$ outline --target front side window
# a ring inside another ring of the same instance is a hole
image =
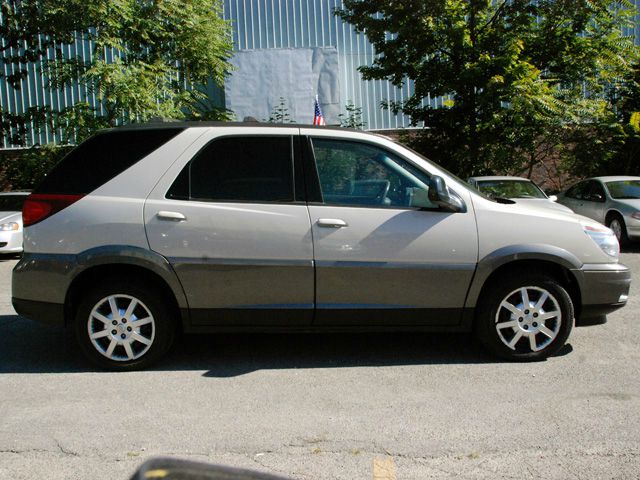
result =
[[[214,140],[197,153],[176,179],[167,194],[167,198],[206,201],[269,202],[292,202],[294,196],[292,142],[292,138],[288,136],[266,137],[245,137],[235,136]]]
[[[583,196],[584,200],[598,202],[605,202],[605,194],[604,190],[602,186],[599,182],[595,181],[590,181],[588,188]]]
[[[312,142],[324,203],[338,205],[389,207],[410,207],[417,206],[429,208],[437,208],[436,204],[431,204],[426,200],[429,180],[428,175],[406,161],[383,149],[369,144],[342,140],[314,138]]]
[[[582,182],[572,187],[566,192],[565,196],[570,198],[581,199],[584,192],[586,190],[587,184],[586,182]]]

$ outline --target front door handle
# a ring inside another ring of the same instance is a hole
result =
[[[322,218],[317,220],[317,224],[319,227],[330,228],[341,228],[346,227],[349,225],[344,220],[338,219],[332,219]]]
[[[156,216],[157,216],[159,220],[172,221],[184,221],[186,220],[186,216],[181,213],[177,212],[169,211],[159,211]]]

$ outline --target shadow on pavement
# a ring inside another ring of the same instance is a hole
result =
[[[373,367],[412,365],[471,364],[500,362],[477,347],[469,334],[411,333],[341,333],[337,334],[245,334],[185,335],[166,358],[150,369],[156,371],[205,371],[204,377],[225,378],[234,377],[261,370],[311,368]],[[0,373],[73,373],[99,371],[87,362],[77,348],[71,329],[48,326],[14,315],[0,316]],[[566,355],[572,351],[571,345],[566,345],[557,355]]]
[[[625,245],[624,247],[621,247],[621,253],[640,253],[640,242],[636,242],[629,245]]]

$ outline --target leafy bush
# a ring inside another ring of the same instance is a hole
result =
[[[4,151],[0,152],[0,189],[5,190],[15,190],[32,189],[36,187],[53,167],[72,148],[67,146],[63,147],[52,145],[46,145],[22,150]]]

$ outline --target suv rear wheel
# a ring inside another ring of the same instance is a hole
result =
[[[475,325],[476,335],[483,345],[494,354],[505,359],[520,361],[542,360],[557,352],[565,343],[571,331],[574,320],[574,310],[572,301],[566,290],[553,278],[544,274],[527,274],[523,275],[510,276],[495,282],[483,293]]]
[[[160,358],[171,346],[174,335],[174,323],[170,315],[171,309],[154,290],[130,282],[114,280],[97,286],[88,292],[78,307],[75,320],[75,333],[83,353],[95,364],[103,368],[115,370],[131,370],[145,368]]]

